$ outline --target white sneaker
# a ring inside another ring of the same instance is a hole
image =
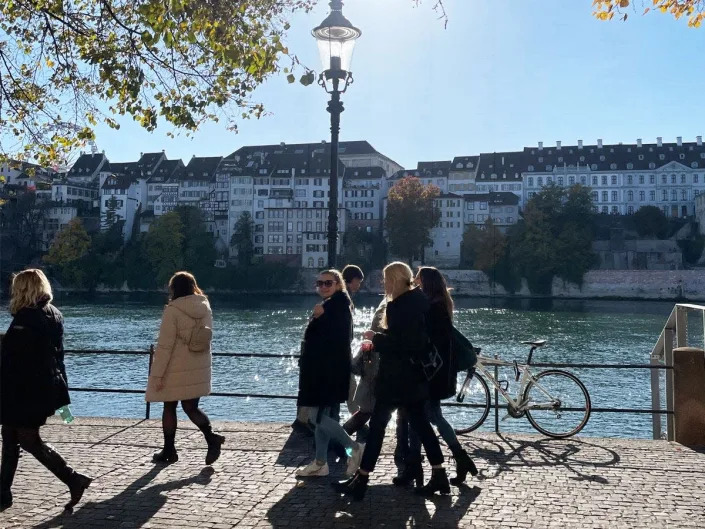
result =
[[[352,477],[358,469],[360,465],[362,457],[365,447],[365,443],[355,443],[352,451],[352,455],[348,458],[346,471],[345,474],[348,477]]]
[[[315,460],[305,467],[296,471],[296,476],[305,477],[321,477],[329,475],[329,467],[327,463],[321,465]]]

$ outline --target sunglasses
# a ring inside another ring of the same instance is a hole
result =
[[[323,288],[321,287],[329,288],[336,284],[337,282],[333,280],[316,280],[315,284],[317,288]]]

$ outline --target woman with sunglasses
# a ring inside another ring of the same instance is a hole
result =
[[[315,306],[305,331],[301,349],[299,387],[297,405],[308,410],[309,420],[315,427],[316,456],[313,462],[296,472],[299,477],[327,476],[329,472],[327,457],[329,442],[334,440],[343,446],[348,454],[348,476],[353,473],[359,464],[365,444],[355,443],[338,422],[331,417],[331,408],[347,400],[351,370],[351,343],[353,335],[352,305],[341,274],[336,270],[327,270],[320,273],[316,281],[316,291],[323,301]]]

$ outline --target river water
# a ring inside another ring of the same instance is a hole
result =
[[[650,352],[674,304],[669,302],[575,301],[481,299],[456,299],[455,324],[486,354],[497,354],[504,359],[524,361],[529,350],[519,342],[529,339],[545,339],[549,343],[535,354],[534,362],[579,363],[648,363]],[[312,296],[242,296],[235,299],[215,296],[211,298],[214,315],[214,352],[296,353],[311,308],[318,300]],[[164,300],[159,297],[115,296],[87,300],[64,295],[55,302],[65,316],[66,349],[145,350],[155,341]],[[238,358],[215,357],[213,364],[213,391],[226,392],[296,395],[297,369],[296,359]],[[69,354],[66,360],[71,387],[143,389],[146,381],[148,356],[123,356],[99,354]],[[594,407],[651,408],[650,374],[648,370],[615,370],[571,369],[588,387]],[[249,398],[208,397],[203,399],[203,406],[213,419],[260,421],[291,421],[295,415],[294,401]],[[73,392],[73,413],[78,416],[143,417],[145,410],[142,395]],[[651,414],[594,413],[582,435],[651,438]],[[380,297],[363,295],[356,300],[356,340],[368,324]],[[502,431],[533,431],[525,418],[500,421]],[[462,410],[450,409],[447,413],[459,427],[463,422]],[[512,374],[500,372],[500,377],[510,381],[510,393],[516,391]],[[11,318],[6,310],[0,316],[0,327],[6,328]],[[494,429],[493,413],[481,429]],[[161,415],[160,404],[152,407],[152,418]],[[500,410],[500,418],[507,414]]]

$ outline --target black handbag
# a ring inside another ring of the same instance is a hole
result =
[[[419,366],[426,380],[431,381],[439,371],[443,365],[443,360],[434,345],[429,341],[428,347],[416,354],[412,362]]]
[[[451,336],[451,345],[453,353],[455,357],[456,365],[456,371],[459,372],[473,369],[477,361],[477,355],[475,349],[470,341],[453,325]]]

